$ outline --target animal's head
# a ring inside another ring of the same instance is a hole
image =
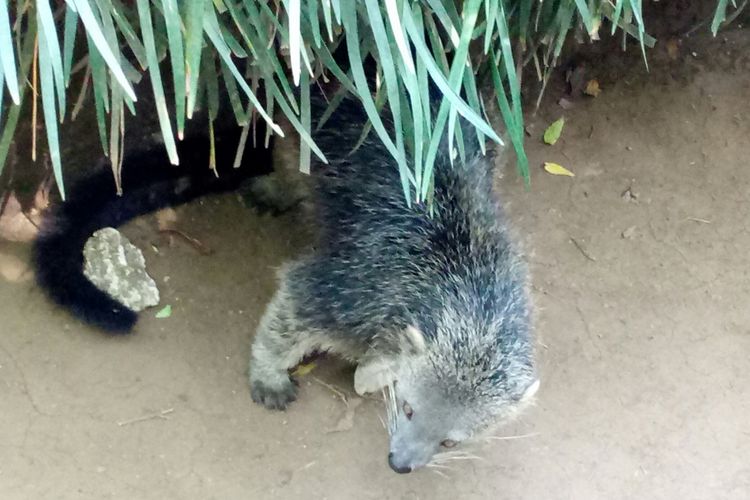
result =
[[[460,326],[452,325],[452,331],[437,331],[427,338],[418,328],[410,327],[401,334],[397,349],[387,355],[367,360],[359,366],[355,375],[355,388],[361,393],[385,387],[390,439],[389,464],[395,472],[406,473],[448,458],[455,447],[488,431],[497,424],[509,419],[531,401],[539,386],[533,364],[532,348],[524,330],[521,338],[512,334],[460,331]],[[491,325],[496,328],[512,328],[512,325]]]

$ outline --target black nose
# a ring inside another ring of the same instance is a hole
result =
[[[396,472],[401,474],[410,473],[413,469],[409,466],[399,466],[393,462],[394,453],[389,453],[388,458],[389,464],[392,469]]]

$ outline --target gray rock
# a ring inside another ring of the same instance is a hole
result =
[[[160,299],[158,290],[155,282],[146,272],[144,254],[116,229],[109,227],[98,230],[89,238],[84,247],[84,274],[92,283],[129,308],[139,312],[147,307],[158,305]]]

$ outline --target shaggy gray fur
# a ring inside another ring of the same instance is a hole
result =
[[[395,161],[373,133],[352,153],[366,119],[358,102],[345,99],[331,118],[314,133],[314,139],[327,156],[329,164],[313,163],[310,199],[315,228],[320,228],[314,252],[284,267],[280,287],[261,320],[252,349],[250,379],[253,400],[269,408],[284,409],[297,395],[287,371],[314,349],[336,353],[358,364],[354,385],[359,393],[385,389],[388,403],[390,443],[389,463],[396,472],[408,472],[436,460],[442,447],[467,440],[513,414],[528,401],[538,385],[534,366],[529,297],[527,291],[527,270],[509,238],[497,198],[492,191],[493,159],[481,154],[472,126],[462,123],[467,156],[452,163],[445,143],[435,164],[434,214],[430,215],[424,205],[406,206]],[[312,116],[321,116],[326,103],[315,95]],[[277,171],[279,177],[292,175]]]

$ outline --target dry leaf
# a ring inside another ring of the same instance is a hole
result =
[[[31,278],[31,272],[27,264],[17,257],[17,256],[0,253],[0,276],[7,281],[13,283],[17,283],[25,281]]]
[[[673,38],[666,41],[666,46],[668,57],[672,60],[677,60],[679,56],[679,43],[678,39]]]
[[[37,235],[38,229],[26,214],[22,210],[22,208],[14,193],[9,196],[4,210],[0,216],[0,238],[10,241],[17,242],[27,242],[33,240]]]
[[[576,175],[566,168],[558,164],[550,162],[544,162],[544,170],[549,173],[553,175],[566,176],[573,177]]]
[[[34,196],[32,212],[36,211],[41,212],[47,209],[50,204],[50,192],[55,183],[53,175],[49,175],[46,180],[41,183]]]
[[[586,86],[583,91],[585,95],[588,95],[593,97],[597,97],[601,92],[601,88],[600,88],[598,80],[592,79],[587,82]]]
[[[169,229],[174,227],[174,223],[177,222],[178,218],[176,211],[172,207],[167,207],[156,212],[155,216],[156,218],[158,230],[162,230]]]
[[[310,362],[311,363],[302,364],[298,365],[296,369],[292,372],[292,376],[301,377],[306,375],[313,371],[316,367],[316,363]]]

